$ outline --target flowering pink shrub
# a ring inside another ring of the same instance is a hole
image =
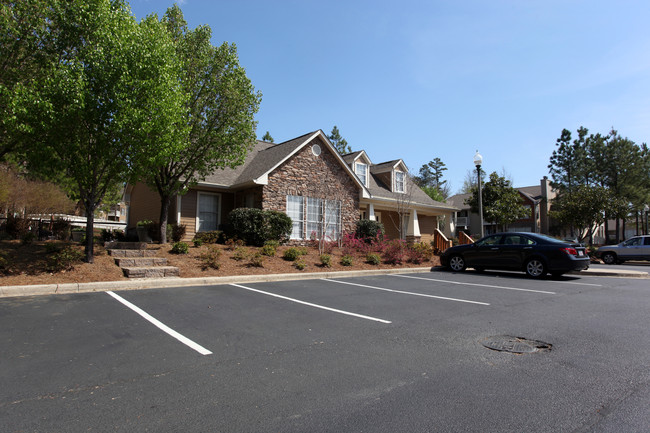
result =
[[[388,263],[393,264],[402,264],[406,257],[407,246],[405,240],[390,240],[384,250],[383,255],[384,260]]]

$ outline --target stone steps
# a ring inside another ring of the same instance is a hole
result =
[[[117,249],[109,249],[109,254],[114,257],[119,258],[123,258],[130,257],[128,258],[149,257],[154,257],[158,253],[154,250]]]
[[[122,269],[126,277],[131,278],[153,278],[176,277],[180,276],[180,271],[177,267],[169,266],[156,266],[154,267],[123,267]]]
[[[137,242],[109,242],[104,245],[109,253],[114,258],[116,265],[120,267],[127,278],[153,278],[178,277],[180,273],[178,267],[167,266],[167,259],[156,257],[157,251],[147,249],[147,243]]]
[[[116,265],[122,268],[129,267],[144,267],[163,266],[167,265],[167,258],[151,257],[136,257],[134,258],[115,258]]]

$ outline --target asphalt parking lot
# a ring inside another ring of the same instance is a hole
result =
[[[572,431],[621,432],[650,431],[650,361],[649,340],[650,284],[647,279],[579,277],[534,281],[517,274],[425,272],[415,274],[162,289],[0,299],[0,335],[2,340],[0,410],[4,432],[148,431],[163,432],[343,432]],[[520,354],[488,349],[483,344],[503,335],[548,343],[551,350]]]

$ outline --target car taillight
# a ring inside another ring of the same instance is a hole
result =
[[[570,255],[572,255],[577,256],[578,254],[575,248],[560,248],[560,250]]]

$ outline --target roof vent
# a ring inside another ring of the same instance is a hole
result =
[[[319,156],[321,153],[321,148],[318,144],[314,144],[311,148],[312,152],[315,156]]]

